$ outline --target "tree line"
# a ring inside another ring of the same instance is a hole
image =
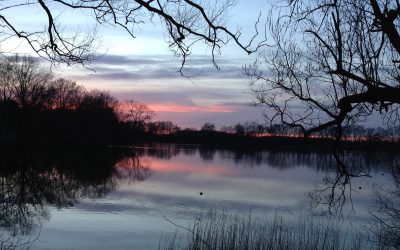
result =
[[[215,124],[208,122],[204,123],[200,130],[188,128],[182,128],[170,121],[153,121],[155,114],[146,104],[133,100],[119,101],[108,92],[96,90],[88,90],[72,81],[61,78],[54,79],[52,72],[41,67],[37,59],[30,57],[23,57],[17,56],[0,62],[0,135],[4,142],[17,141],[27,141],[38,142],[47,139],[65,144],[66,142],[79,143],[126,144],[141,141],[157,141],[159,137],[175,135],[189,139],[203,137],[202,141],[209,137],[219,138],[220,141],[234,136],[241,137],[257,137],[276,136],[303,137],[303,132],[300,128],[291,126],[287,124],[270,124],[251,122],[239,123],[233,126],[223,126],[217,131]],[[397,141],[400,136],[400,127],[382,128],[368,128],[358,125],[343,126],[343,136],[354,141],[364,141],[368,140],[381,141]],[[316,133],[315,137],[332,138],[336,132],[332,129],[327,128]]]
[[[177,127],[169,133],[157,134],[158,135],[150,134],[149,138],[151,142],[173,143],[206,145],[206,151],[211,146],[219,145],[229,148],[251,149],[252,150],[260,149],[283,150],[306,150],[329,151],[339,148],[345,150],[360,150],[397,151],[400,135],[400,127],[385,128],[379,127],[371,128],[358,125],[344,126],[341,141],[337,141],[336,134],[336,130],[332,128],[323,130],[315,133],[311,136],[306,137],[301,129],[285,124],[279,124],[259,123],[255,121],[247,121],[229,126],[224,125],[218,129],[215,124],[211,122],[207,122],[202,125],[200,129],[190,128],[181,128]]]
[[[299,137],[303,137],[304,135],[301,129],[285,124],[280,124],[260,123],[253,121],[247,121],[243,123],[238,123],[232,126],[222,126],[219,130],[219,132],[231,134],[235,134],[239,136],[261,137],[266,136],[276,136]],[[400,127],[389,127],[385,128],[381,127],[366,127],[362,125],[349,125],[343,127],[343,138],[347,140],[358,141],[398,141],[400,137]],[[336,131],[332,129],[325,129],[315,133],[313,138],[334,138]],[[201,127],[201,131],[217,131],[215,124],[208,122]]]
[[[176,126],[169,122],[156,122],[149,124],[154,114],[145,104],[132,100],[120,102],[108,92],[96,90],[88,90],[72,81],[61,78],[54,79],[52,72],[41,67],[37,59],[31,57],[17,56],[0,62],[0,136],[4,144],[16,141],[31,142],[39,143],[44,140],[50,140],[62,143],[70,142],[77,143],[130,143],[145,131],[150,131],[155,134],[169,133]]]

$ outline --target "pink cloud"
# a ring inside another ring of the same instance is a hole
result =
[[[150,103],[148,105],[150,109],[156,112],[200,112],[219,113],[223,113],[234,112],[234,109],[221,105],[195,105],[197,106],[189,105],[174,104],[164,103]]]

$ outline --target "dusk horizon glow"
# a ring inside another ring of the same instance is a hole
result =
[[[250,57],[239,58],[224,56],[217,58],[220,70],[211,64],[209,57],[201,56],[193,56],[184,69],[185,76],[180,75],[179,70],[181,61],[171,55],[133,55],[125,56],[107,54],[87,65],[88,69],[79,66],[67,67],[63,65],[57,66],[53,69],[55,76],[73,81],[89,90],[97,89],[109,92],[121,102],[132,99],[144,103],[157,114],[153,120],[169,120],[182,127],[195,128],[199,129],[205,122],[212,122],[218,127],[251,121],[256,121],[264,124],[263,108],[252,106],[253,97],[247,86],[248,79],[242,74],[242,68],[246,63],[250,63]]]

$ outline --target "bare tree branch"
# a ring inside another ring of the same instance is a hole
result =
[[[274,41],[273,51],[264,54],[257,63],[248,66],[243,70],[250,78],[250,87],[259,103],[265,104],[276,114],[271,117],[280,117],[282,123],[295,127],[300,127],[306,136],[335,126],[339,135],[343,125],[360,122],[373,113],[381,113],[386,124],[398,124],[397,114],[400,101],[400,70],[398,65],[400,53],[400,5],[394,0],[381,1],[367,0],[348,1],[344,0],[322,0],[312,1],[294,0],[281,9],[278,17],[271,16],[269,20],[269,34]]]
[[[184,0],[180,1],[162,0],[136,0],[132,1],[128,0],[115,1],[105,0],[95,0],[91,1],[79,0],[39,0],[35,1],[19,0],[19,2],[3,6],[0,10],[0,19],[3,25],[3,30],[8,30],[7,35],[11,37],[15,36],[26,41],[37,54],[53,62],[60,62],[69,64],[78,63],[82,64],[95,59],[96,27],[87,35],[83,35],[78,32],[72,36],[63,31],[62,20],[57,20],[58,13],[79,11],[92,15],[93,21],[100,25],[109,24],[126,31],[131,37],[135,38],[135,30],[142,24],[153,21],[154,16],[158,16],[163,24],[164,22],[169,39],[168,45],[182,61],[181,72],[194,45],[200,43],[211,48],[210,54],[215,67],[219,68],[214,57],[220,53],[220,48],[231,41],[247,54],[253,53],[265,44],[265,40],[258,40],[260,17],[255,21],[254,34],[246,44],[242,39],[240,30],[232,31],[226,24],[226,12],[235,4],[234,0],[225,0],[210,4],[205,1],[198,1]],[[28,32],[21,29],[10,19],[6,10],[16,10],[28,7],[36,7],[43,10],[43,16],[48,20],[44,30],[39,28],[33,32]]]

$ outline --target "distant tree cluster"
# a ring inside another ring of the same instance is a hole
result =
[[[248,121],[244,123],[243,124],[239,123],[233,126],[222,126],[220,130],[222,132],[244,136],[260,136],[266,133],[266,129],[265,125],[258,123],[254,121],[250,122]]]
[[[170,121],[155,121],[157,122],[152,122],[148,123],[147,130],[149,133],[157,135],[167,135],[176,133],[179,131],[181,131],[181,128],[177,125]]]
[[[219,131],[219,132],[241,136],[257,137],[270,136],[289,136],[304,137],[303,131],[299,128],[291,126],[287,124],[261,124],[254,121],[248,121],[243,123],[239,123],[233,126],[222,126]],[[377,127],[365,127],[361,125],[349,125],[343,127],[343,138],[348,140],[357,141],[398,141],[400,138],[400,127],[391,127],[387,128]],[[334,138],[336,130],[327,128],[318,132],[314,133],[314,137],[325,138]],[[202,126],[201,131],[216,131],[214,123],[207,122]]]
[[[34,58],[28,57],[14,57],[0,63],[0,131],[3,136],[14,136],[21,138],[52,136],[56,135],[68,138],[96,138],[100,141],[112,137],[112,133],[118,126],[118,120],[114,111],[118,101],[107,92],[95,90],[89,91],[72,81],[61,79],[54,80],[51,72],[44,70]]]
[[[343,136],[349,140],[360,141],[399,141],[400,137],[400,127],[392,127],[384,128],[380,127],[372,128],[367,128],[363,126],[359,125],[354,125],[350,126],[345,126],[343,129]]]
[[[46,138],[59,140],[106,143],[131,142],[142,133],[160,134],[167,134],[175,132],[180,129],[171,122],[158,122],[150,123],[155,114],[145,104],[132,100],[120,102],[108,92],[96,90],[89,91],[75,82],[64,79],[53,79],[51,72],[42,68],[36,59],[29,57],[21,57],[17,56],[0,62],[0,136],[4,138],[31,139],[40,140]]]

